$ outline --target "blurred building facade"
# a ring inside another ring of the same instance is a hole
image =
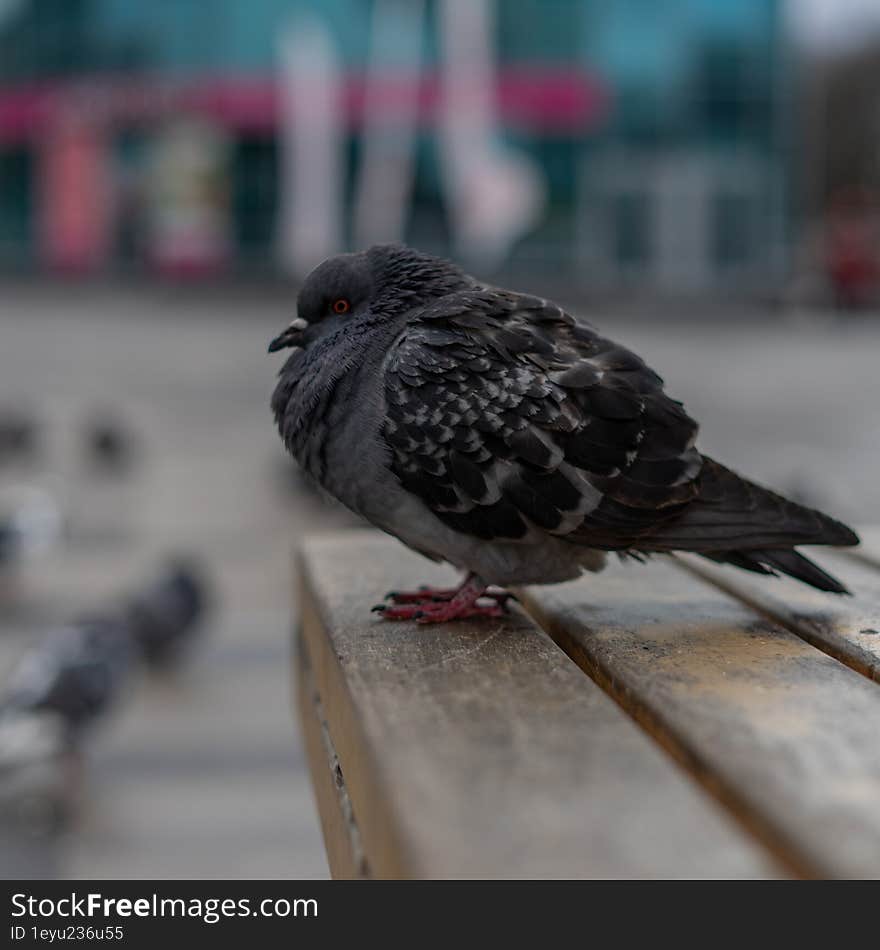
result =
[[[0,0],[0,266],[95,273],[147,268],[193,274],[276,269],[284,180],[279,83],[279,37],[309,17],[320,20],[331,40],[340,72],[342,245],[355,240],[351,216],[366,124],[376,107],[366,83],[377,14],[393,15],[394,3],[367,0]],[[564,280],[602,290],[763,293],[778,281],[786,263],[789,130],[782,4],[776,0],[502,0],[489,4],[498,138],[538,168],[545,187],[540,216],[505,254],[504,269],[546,271]],[[379,109],[392,115],[406,103],[398,61],[410,58],[416,36],[418,72],[411,186],[402,233],[412,243],[442,252],[452,251],[449,205],[437,135],[443,107],[437,68],[444,54],[439,0],[421,0],[416,27],[399,32],[400,57],[394,57],[394,22],[383,36],[392,46]]]

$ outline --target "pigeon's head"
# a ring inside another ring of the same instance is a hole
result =
[[[304,281],[297,299],[297,316],[285,330],[269,344],[269,353],[289,347],[302,346],[348,323],[366,318],[372,322],[392,319],[402,311],[459,288],[467,282],[465,275],[454,264],[401,245],[377,245],[366,251],[330,257],[314,268]]]
[[[304,345],[319,331],[352,319],[368,310],[373,296],[373,281],[365,254],[343,254],[326,260],[312,270],[301,287],[297,300],[297,316],[286,329],[269,344],[269,353],[285,348]]]

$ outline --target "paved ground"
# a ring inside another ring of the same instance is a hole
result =
[[[5,294],[0,321],[0,405],[29,406],[47,422],[45,458],[28,471],[0,471],[0,487],[27,478],[61,496],[71,521],[70,542],[28,571],[0,614],[2,653],[12,657],[52,622],[72,615],[80,605],[101,604],[145,578],[165,551],[180,550],[198,553],[214,581],[216,608],[186,663],[171,674],[140,677],[117,712],[90,741],[78,820],[60,840],[35,840],[35,869],[69,877],[301,877],[327,874],[300,742],[289,708],[289,636],[294,610],[289,553],[305,531],[329,529],[348,520],[296,486],[277,443],[267,405],[279,358],[265,356],[265,343],[292,315],[286,301],[239,291],[208,298],[189,292],[19,288]],[[783,323],[776,317],[662,326],[593,315],[593,321],[646,356],[703,423],[703,449],[777,487],[810,495],[846,519],[880,522],[880,382],[876,368],[880,345],[880,321],[841,326],[829,322]],[[116,411],[140,433],[142,463],[127,479],[97,481],[87,475],[76,437],[90,411]],[[6,875],[21,869],[0,864]]]

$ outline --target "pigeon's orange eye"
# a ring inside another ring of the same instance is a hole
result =
[[[349,312],[351,306],[349,301],[344,298],[339,298],[332,303],[332,308],[335,313],[340,315]]]

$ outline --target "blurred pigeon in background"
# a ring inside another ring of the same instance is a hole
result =
[[[280,374],[271,405],[284,443],[308,474],[352,510],[429,558],[448,561],[468,574],[458,589],[392,593],[379,609],[385,618],[433,622],[503,613],[507,585],[557,583],[603,567],[607,550],[636,558],[655,552],[688,551],[759,574],[785,573],[823,591],[846,593],[842,584],[794,549],[800,544],[855,545],[859,538],[846,526],[743,479],[695,448],[697,426],[680,403],[665,395],[661,378],[633,353],[603,337],[552,302],[480,283],[451,263],[399,245],[383,245],[326,260],[308,276],[298,296],[298,316],[269,346],[270,352],[295,347]]]

